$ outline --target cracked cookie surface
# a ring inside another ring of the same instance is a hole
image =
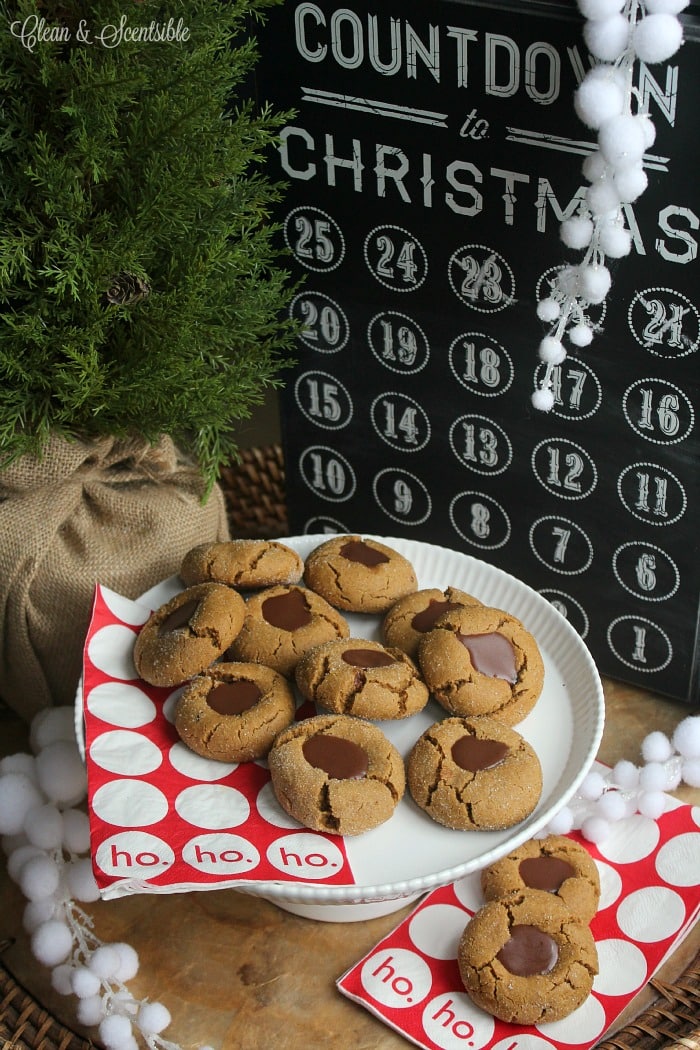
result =
[[[458,715],[490,715],[510,725],[517,724],[531,711],[541,694],[544,678],[544,665],[537,642],[519,619],[500,609],[484,605],[457,608],[446,612],[437,620],[435,627],[424,635],[419,644],[418,661],[423,677],[438,703],[450,713]]]
[[[379,728],[366,720],[344,715],[319,715],[293,724],[279,734],[267,756],[273,789],[283,809],[303,825],[314,830],[350,836],[357,835],[380,825],[391,817],[405,790],[405,772],[402,757]]]
[[[226,762],[247,762],[266,756],[277,734],[291,723],[295,714],[295,701],[291,685],[283,676],[263,664],[223,662],[215,664],[206,671],[192,679],[178,700],[175,711],[175,727],[181,739],[194,752],[204,757]]]
[[[386,613],[381,625],[382,639],[386,645],[395,646],[403,650],[415,661],[418,656],[418,647],[422,636],[435,626],[436,620],[446,612],[462,606],[481,605],[479,600],[466,592],[449,586],[444,589],[434,588],[421,589],[398,600]]]
[[[493,900],[513,892],[534,889],[545,890],[559,897],[571,912],[586,922],[590,922],[597,910],[600,897],[600,880],[597,867],[590,854],[581,844],[566,836],[549,835],[542,839],[531,839],[481,872],[481,886],[486,900]]]
[[[227,653],[227,659],[238,661],[263,663],[287,677],[293,674],[297,663],[306,650],[325,641],[349,637],[349,626],[341,613],[313,591],[303,587],[279,585],[253,593],[245,602],[245,617],[241,629]]]
[[[222,584],[204,583],[187,588],[153,612],[137,636],[134,646],[133,659],[137,672],[142,679],[152,685],[166,687],[180,684],[207,668],[226,651],[242,627],[245,614],[245,602],[237,592]]]
[[[589,926],[573,914],[559,898],[545,891],[527,890],[485,904],[468,922],[459,942],[458,962],[461,979],[468,994],[477,1005],[503,1021],[528,1025],[551,1023],[567,1016],[583,1004],[590,993],[598,967],[595,943]]]
[[[401,649],[384,646],[378,642],[359,638],[349,638],[344,640],[328,642],[308,650],[301,658],[295,670],[295,679],[302,696],[329,711],[376,720],[390,720],[406,718],[421,711],[429,699],[429,692],[412,660]]]
[[[529,816],[539,801],[542,790],[542,772],[538,757],[531,745],[514,729],[494,719],[483,717],[451,717],[432,724],[417,740],[407,758],[407,785],[415,803],[438,823],[456,830],[498,830],[511,827]]]
[[[332,538],[314,549],[306,558],[304,570],[304,582],[336,608],[361,613],[383,613],[400,598],[417,590],[417,578],[411,563],[396,550],[376,540],[363,538],[358,535],[344,534]]]
[[[296,551],[279,541],[271,540],[238,539],[197,545],[186,553],[180,567],[180,576],[186,585],[210,581],[223,583],[244,590],[251,590],[281,584],[293,584],[300,581],[303,571],[303,561]]]

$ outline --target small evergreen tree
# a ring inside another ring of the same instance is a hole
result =
[[[251,25],[279,0],[62,0],[0,0],[0,461],[29,452],[39,453],[50,432],[82,437],[105,434],[153,439],[164,433],[192,450],[210,486],[235,450],[235,426],[279,379],[293,332],[279,312],[290,292],[268,218],[281,190],[264,176],[263,159],[286,115],[256,110],[248,90],[257,55]]]

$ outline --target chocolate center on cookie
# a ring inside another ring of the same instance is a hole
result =
[[[208,706],[216,712],[223,715],[233,715],[242,713],[253,707],[263,695],[257,684],[251,681],[242,679],[229,682],[222,682],[216,685],[208,694],[206,700]]]
[[[469,652],[472,664],[475,670],[487,676],[501,678],[512,684],[516,682],[518,677],[513,647],[509,640],[497,632],[487,634],[467,635],[457,634],[457,639]]]
[[[343,545],[340,551],[341,556],[350,561],[364,565],[367,567],[374,567],[390,560],[388,556],[382,552],[371,547],[362,540],[358,541],[350,541]]]
[[[378,650],[358,648],[347,650],[342,653],[342,660],[349,665],[362,668],[368,668],[388,666],[397,662],[389,653]]]
[[[284,594],[272,596],[264,600],[262,604],[262,616],[272,626],[283,630],[292,631],[308,625],[313,618],[304,594],[299,590],[292,590]]]
[[[559,950],[556,941],[536,926],[527,924],[513,926],[508,940],[497,954],[496,957],[509,972],[516,976],[527,977],[550,972],[559,960]]]
[[[159,626],[159,633],[164,633],[173,631],[188,624],[199,603],[198,599],[189,599],[171,612]]]
[[[439,618],[443,613],[457,609],[461,607],[459,603],[450,602],[446,600],[442,601],[435,599],[431,599],[427,607],[416,614],[411,621],[411,627],[415,630],[421,633],[425,633],[433,628]]]
[[[509,751],[508,746],[501,742],[489,739],[481,739],[465,734],[454,743],[451,751],[452,757],[456,764],[467,771],[474,772],[495,767],[504,760]]]
[[[576,872],[572,865],[562,859],[551,856],[542,856],[538,857],[527,858],[520,862],[518,870],[524,884],[530,888],[553,892],[557,892],[566,879],[575,876]]]
[[[348,739],[327,734],[317,734],[306,739],[302,746],[303,755],[309,764],[324,771],[333,779],[361,779],[366,776],[368,769],[368,756],[364,749]]]

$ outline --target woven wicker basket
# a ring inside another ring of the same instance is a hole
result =
[[[286,536],[288,527],[285,494],[284,464],[281,446],[272,446],[243,450],[239,461],[224,470],[221,480],[228,511],[232,536],[239,538]],[[673,984],[652,980],[650,984],[658,996],[652,1005],[612,1037],[598,1044],[598,1050],[700,1050],[700,956],[699,954]],[[53,1017],[13,977],[0,963],[0,1044],[6,1050],[90,1050],[96,1045],[74,1033]],[[0,958],[4,946],[0,943]]]

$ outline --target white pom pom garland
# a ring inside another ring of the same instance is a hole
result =
[[[550,388],[540,387],[532,393],[532,401],[533,407],[540,411],[551,411],[554,405],[554,395]]]
[[[71,953],[73,945],[72,932],[67,924],[58,919],[51,919],[37,926],[31,938],[31,951],[38,961],[47,966],[51,967],[64,962]]]

